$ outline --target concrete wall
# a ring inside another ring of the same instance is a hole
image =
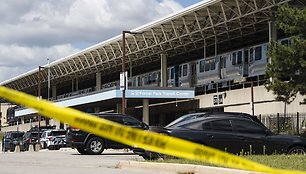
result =
[[[250,101],[251,101],[251,88],[245,88],[241,89],[210,94],[203,95],[195,97],[200,100],[200,108],[208,108],[220,106],[220,107],[224,107],[224,111],[241,112],[252,113]],[[284,106],[285,106],[283,102],[275,101],[275,98],[272,92],[267,91],[264,86],[255,86],[254,89],[254,106],[255,116],[260,114],[265,115],[280,113],[284,113]],[[301,95],[298,95],[296,99],[291,104],[286,106],[287,113],[294,113],[298,112],[302,113],[306,113],[306,105],[302,105],[298,104],[304,99]],[[222,95],[223,99],[223,104],[214,105],[213,100],[214,95]]]

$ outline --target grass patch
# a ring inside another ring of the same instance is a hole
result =
[[[249,155],[247,156],[242,156],[245,158],[252,161],[256,162],[275,168],[293,170],[297,170],[306,171],[306,156],[302,155]],[[172,159],[170,158],[168,159],[153,161],[156,162],[172,163],[187,164],[203,165],[208,166],[218,166],[213,164],[197,161],[182,159]]]

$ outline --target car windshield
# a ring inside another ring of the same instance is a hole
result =
[[[201,113],[193,114],[195,113],[191,114],[184,115],[173,121],[164,127],[167,127],[165,128],[173,127],[173,126],[178,124],[179,123],[189,120],[194,119],[200,117],[201,117],[206,114],[204,113],[199,114]]]
[[[21,139],[24,133],[12,133],[12,139]]]

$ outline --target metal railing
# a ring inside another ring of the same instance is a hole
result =
[[[272,132],[277,133],[284,134],[301,135],[305,135],[306,137],[306,113],[302,113],[296,112],[298,113],[290,113],[285,115],[283,114],[277,113],[273,115],[260,115],[258,116],[262,123],[266,125]]]

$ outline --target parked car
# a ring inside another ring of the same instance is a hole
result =
[[[43,149],[48,148],[50,150],[57,150],[61,148],[66,146],[66,137],[65,139],[66,134],[66,130],[62,129],[50,129],[52,130],[48,130],[44,131],[42,135],[40,140],[41,146]]]
[[[14,151],[16,146],[16,145],[20,145],[21,139],[22,141],[22,137],[24,134],[24,132],[20,131],[8,131],[10,132],[5,132],[3,136],[2,143],[2,151],[6,152],[7,151]]]
[[[267,128],[255,117],[245,114],[242,116],[237,113],[215,113],[205,117],[201,117],[184,121],[169,127],[160,128],[154,127],[153,131],[175,137],[183,139],[208,146],[231,153],[236,154],[283,154],[281,153],[290,154],[302,154],[306,155],[306,139],[299,136],[274,134]],[[146,159],[153,159],[164,156],[160,154],[144,150],[136,153],[139,154]]]
[[[233,112],[199,112],[197,113],[193,113],[184,115],[178,118],[167,125],[166,124],[165,128],[172,127],[173,127],[178,124],[182,122],[183,122],[194,119],[202,117],[212,117],[217,116],[234,117],[240,117],[250,119],[258,123],[263,125],[263,123],[256,118],[258,117],[250,115],[245,113]]]
[[[38,132],[36,131],[28,131],[23,135],[21,143],[21,150],[27,151],[29,148],[29,147],[31,144],[34,145],[38,143]],[[40,137],[42,133],[40,131]],[[33,146],[34,148],[36,147],[34,146]]]
[[[110,140],[102,137],[97,136],[93,134],[82,131],[79,129],[70,127],[67,131],[66,139],[69,144],[74,148],[76,148],[79,153],[84,154],[96,155],[102,153],[104,149],[113,148],[111,149],[115,149],[132,148],[127,145],[126,145],[116,142]],[[115,113],[109,113],[105,114],[96,114],[97,117],[102,118],[122,124],[128,126],[141,129],[148,130],[149,126],[133,117],[132,116]]]

